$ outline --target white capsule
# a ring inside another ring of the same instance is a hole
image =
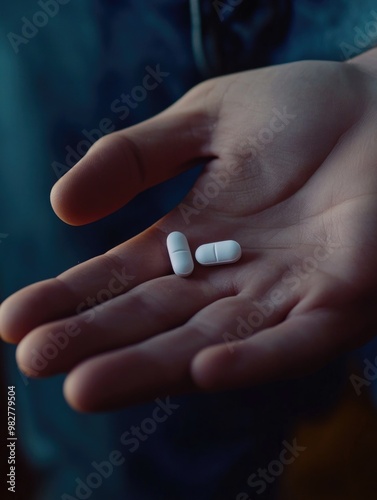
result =
[[[220,265],[233,263],[239,260],[242,254],[241,246],[235,240],[228,240],[226,241],[216,242],[202,245],[196,250],[195,257],[199,263],[205,266]]]
[[[174,273],[179,276],[184,277],[189,276],[192,272],[194,268],[194,264],[188,242],[184,234],[180,232],[176,231],[169,234],[167,238],[167,247],[169,254],[170,259]]]

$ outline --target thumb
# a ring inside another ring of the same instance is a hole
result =
[[[142,191],[179,174],[200,161],[213,155],[210,150],[212,129],[210,115],[201,110],[209,108],[203,105],[202,99],[195,98],[195,91],[191,91],[185,97],[163,112],[148,120],[132,127],[110,134],[97,141],[83,158],[62,178],[54,186],[51,192],[51,204],[57,215],[64,221],[73,225],[82,225],[99,219],[115,211],[120,208]]]

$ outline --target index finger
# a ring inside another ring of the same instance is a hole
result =
[[[72,225],[80,225],[95,221],[117,210],[142,191],[177,175],[202,160],[213,156],[210,150],[210,142],[211,128],[207,114],[193,106],[188,109],[179,103],[157,116],[130,128],[110,134],[97,141],[84,157],[63,177],[56,183],[51,192],[51,202],[54,210],[61,219]]]

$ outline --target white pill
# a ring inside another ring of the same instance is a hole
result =
[[[189,276],[192,272],[194,268],[194,264],[188,242],[184,234],[180,232],[176,231],[169,234],[167,238],[167,247],[170,259],[174,273],[179,276],[184,277]]]
[[[205,266],[228,264],[233,263],[239,260],[242,254],[241,246],[235,240],[227,240],[225,241],[205,244],[197,248],[195,255],[196,260],[201,264]]]

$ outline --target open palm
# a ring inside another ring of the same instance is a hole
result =
[[[147,121],[99,140],[84,158],[53,188],[52,201],[55,211],[66,222],[79,225],[96,220],[121,207],[141,191],[171,177],[204,160],[207,164],[192,190],[178,207],[143,233],[113,249],[52,279],[26,287],[5,301],[0,310],[0,332],[6,341],[20,343],[16,353],[20,369],[33,376],[47,376],[68,371],[64,389],[68,402],[78,410],[91,411],[120,407],[160,395],[203,389],[215,390],[236,388],[288,376],[296,376],[316,368],[339,353],[370,339],[377,324],[374,313],[377,284],[377,196],[376,156],[377,78],[370,68],[375,60],[368,55],[349,63],[301,62],[231,75],[203,82],[163,113]],[[173,275],[166,248],[166,236],[177,229],[185,234],[193,252],[201,244],[229,239],[239,241],[244,255],[236,264],[206,268],[197,264],[189,279]]]

